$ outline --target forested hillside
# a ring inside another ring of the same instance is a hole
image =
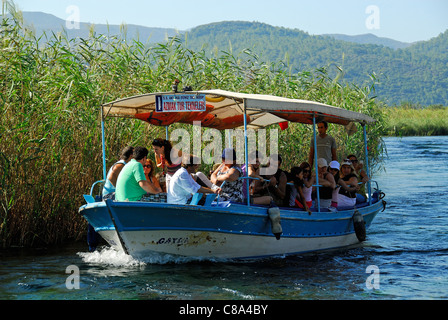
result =
[[[379,38],[372,35],[352,36],[332,35],[314,36],[300,30],[275,27],[263,23],[235,21],[231,22],[220,22],[199,26],[187,32],[178,31],[174,29],[150,28],[132,25],[93,25],[81,23],[79,29],[66,29],[62,32],[68,39],[79,38],[87,38],[92,31],[110,37],[114,35],[121,37],[125,34],[126,41],[130,44],[135,40],[140,41],[149,46],[160,43],[165,43],[169,37],[178,36],[185,38],[187,47],[196,51],[203,48],[208,55],[214,55],[223,52],[231,52],[235,55],[247,48],[260,57],[260,61],[269,61],[276,63],[282,60],[293,73],[304,72],[312,72],[323,67],[328,67],[326,73],[333,77],[339,76],[339,68],[343,70],[343,81],[361,86],[371,83],[372,74],[378,82],[375,86],[377,96],[390,105],[406,102],[423,105],[448,105],[448,30],[433,39],[412,44],[405,44],[391,39]],[[35,31],[38,38],[43,34],[60,33],[65,26],[65,21],[49,14],[24,12],[23,17],[25,24]],[[363,44],[358,42],[381,43],[385,45]]]
[[[448,30],[438,36],[428,41],[419,42],[403,49],[396,50],[383,46],[367,44],[359,44],[338,40],[328,36],[313,36],[296,29],[288,29],[255,22],[220,22],[196,27],[184,35],[188,48],[198,50],[202,48],[209,54],[215,54],[224,51],[239,52],[247,48],[261,57],[263,61],[284,61],[294,73],[328,66],[331,71],[337,72],[339,66],[343,71],[344,81],[351,82],[361,85],[371,82],[371,75],[375,76],[380,83],[375,86],[377,96],[389,104],[399,104],[403,102],[410,102],[425,105],[448,104]]]

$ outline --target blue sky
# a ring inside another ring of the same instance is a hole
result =
[[[14,0],[15,5],[23,11],[40,11],[52,14],[62,19],[66,19],[76,14],[81,22],[119,24],[124,23],[142,25],[150,27],[165,27],[186,30],[202,24],[232,20],[255,21],[267,23],[271,25],[302,30],[312,34],[342,33],[352,35],[371,33],[381,37],[386,37],[405,42],[427,40],[438,35],[448,29],[448,0],[305,0],[189,0],[24,0]]]

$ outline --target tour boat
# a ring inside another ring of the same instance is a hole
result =
[[[386,208],[384,197],[376,182],[371,180],[366,184],[368,197],[366,201],[350,207],[333,210],[321,208],[318,201],[310,214],[298,208],[288,207],[273,207],[250,204],[250,200],[245,203],[235,203],[224,201],[214,194],[204,195],[205,203],[198,204],[202,194],[195,194],[187,205],[169,204],[159,199],[151,201],[121,201],[95,199],[93,194],[94,186],[106,180],[105,131],[105,121],[107,117],[123,117],[139,119],[154,125],[167,126],[174,123],[199,123],[204,127],[220,129],[245,128],[245,163],[248,164],[247,129],[259,129],[289,121],[312,125],[316,138],[316,123],[321,120],[340,125],[353,127],[353,123],[359,123],[363,129],[365,146],[364,156],[367,174],[369,174],[369,161],[367,145],[366,126],[375,122],[371,116],[316,102],[268,95],[240,93],[218,90],[203,90],[199,91],[152,93],[135,96],[107,103],[101,106],[103,153],[103,179],[94,183],[90,195],[85,195],[86,204],[80,207],[79,211],[93,228],[114,248],[139,259],[157,254],[180,256],[202,259],[246,259],[297,254],[346,247],[366,240],[366,231],[378,213]],[[317,155],[315,155],[315,169],[317,166]],[[249,180],[246,175],[245,179],[248,188]],[[315,187],[319,190],[318,180]]]

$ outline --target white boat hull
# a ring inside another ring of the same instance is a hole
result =
[[[280,213],[283,234],[278,241],[272,232],[272,225],[266,208],[232,204],[224,206],[169,205],[165,203],[117,202],[108,200],[104,202],[99,202],[81,207],[80,211],[95,229],[113,248],[138,258],[159,254],[166,254],[194,258],[243,259],[296,254],[346,247],[360,242],[354,226],[354,213],[361,215],[367,229],[378,212],[384,208],[384,202],[377,200],[373,204],[337,212],[314,212],[310,215],[304,211],[281,208]]]
[[[234,258],[242,259],[247,258],[258,258],[268,256],[286,255],[317,251],[349,246],[360,242],[354,233],[340,236],[304,238],[282,237],[279,241],[274,237],[244,235],[202,231],[183,231],[173,230],[171,231],[143,231],[121,232],[120,235],[125,243],[127,244],[128,252],[131,256],[139,258],[147,257],[156,253],[203,258],[221,258],[223,259]]]

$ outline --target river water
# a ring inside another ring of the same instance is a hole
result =
[[[379,214],[368,231],[367,242],[348,249],[289,257],[265,259],[254,262],[228,262],[172,260],[160,257],[139,261],[105,247],[94,253],[88,253],[85,243],[79,243],[57,249],[23,250],[10,250],[1,252],[0,273],[0,299],[34,300],[39,299],[75,300],[96,299],[215,300],[310,300],[314,299],[379,300],[448,299],[448,137],[408,137],[404,138],[385,138],[388,154],[385,164],[386,170],[374,176],[386,196],[387,210]],[[74,277],[78,269],[80,278]]]

